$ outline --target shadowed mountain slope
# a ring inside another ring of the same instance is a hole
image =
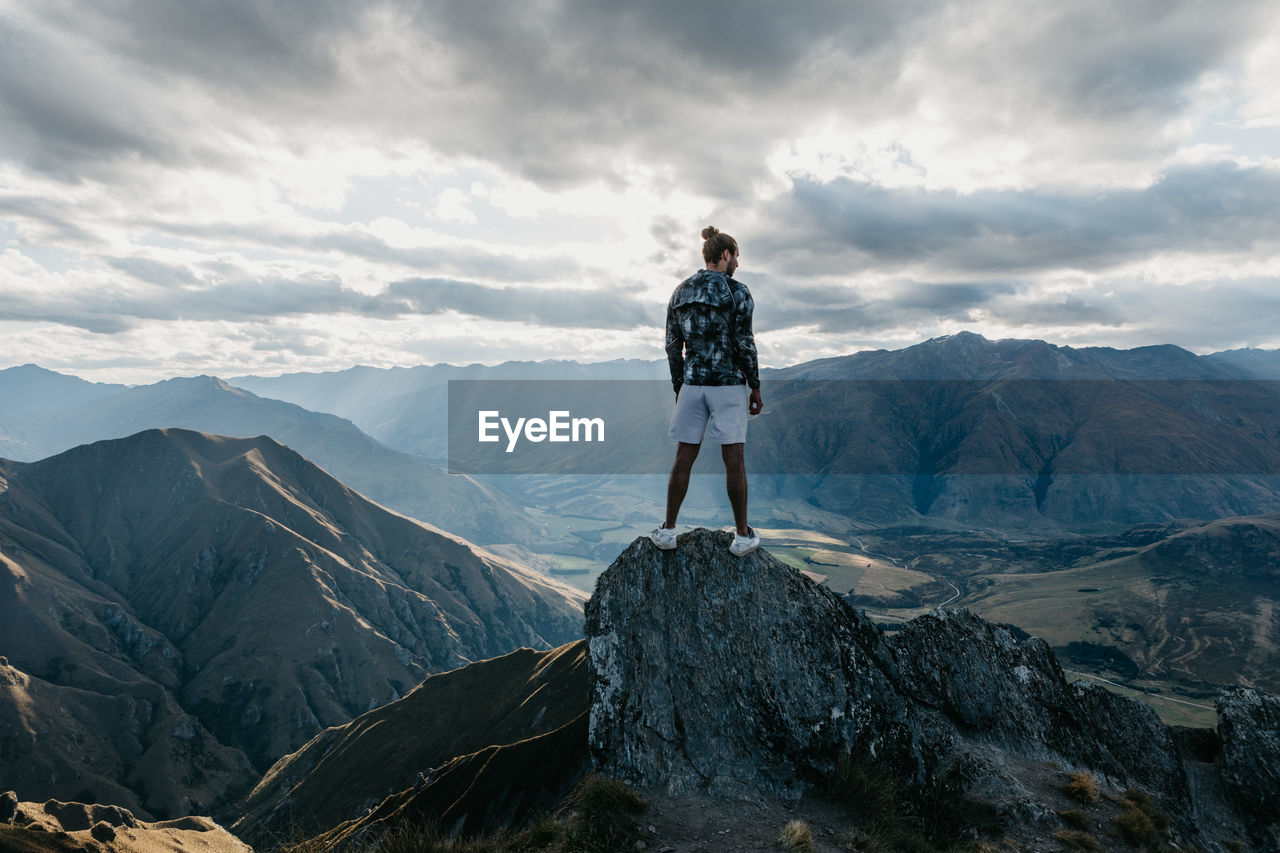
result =
[[[258,844],[290,832],[350,837],[364,826],[390,819],[439,819],[472,832],[517,824],[538,808],[550,808],[586,771],[586,718],[589,680],[584,640],[542,653],[526,649],[428,678],[405,697],[316,736],[304,748],[280,760],[243,802],[227,812],[243,814],[232,827],[241,837]],[[533,766],[512,767],[530,760]]]
[[[30,797],[55,796],[119,804],[164,815],[209,811],[222,796],[247,789],[254,776],[322,730],[399,697],[427,675],[524,646],[546,648],[580,636],[580,595],[520,566],[473,549],[469,543],[375,505],[271,438],[236,439],[170,429],[80,447],[35,464],[0,462],[0,642],[13,673],[3,699],[4,773]],[[24,697],[44,694],[34,712]],[[121,786],[137,796],[121,801]]]

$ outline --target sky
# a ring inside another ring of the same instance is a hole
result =
[[[738,238],[762,366],[780,366],[868,349],[895,349],[961,330],[1075,346],[1177,344],[1199,353],[1242,347],[1280,348],[1280,32],[1270,1],[1080,0],[698,2],[587,0],[499,2],[339,2],[335,0],[0,0],[0,368],[29,362],[98,381],[141,382],[201,373],[232,375],[509,360],[662,358],[664,307],[675,284],[701,266],[701,229],[709,223]]]

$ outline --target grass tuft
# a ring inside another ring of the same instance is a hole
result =
[[[1058,811],[1058,817],[1071,829],[1083,831],[1089,830],[1092,826],[1092,820],[1088,814],[1082,810],[1078,809]]]
[[[1159,841],[1159,835],[1151,818],[1134,805],[1126,808],[1113,819],[1113,825],[1120,837],[1133,846],[1153,845]]]
[[[919,830],[919,821],[909,815],[893,777],[843,755],[837,762],[833,772],[822,780],[820,790],[825,798],[842,806],[854,824],[841,839],[841,846],[854,853],[932,853],[935,849]]]
[[[1069,779],[1062,789],[1065,794],[1072,799],[1082,804],[1089,805],[1097,802],[1099,798],[1099,787],[1095,778],[1087,772],[1077,772],[1070,775]]]
[[[781,832],[778,839],[779,844],[789,853],[811,853],[814,849],[814,840],[811,830],[803,821],[793,820],[786,825]]]
[[[381,853],[504,853],[511,848],[506,840],[484,836],[465,839],[452,838],[435,822],[423,824],[405,822],[381,834],[371,847]]]
[[[1060,830],[1053,836],[1069,850],[1091,851],[1102,851],[1103,847],[1093,836],[1083,832],[1072,830]]]
[[[1123,797],[1119,800],[1122,810],[1113,820],[1113,830],[1128,843],[1136,847],[1157,847],[1170,825],[1170,818],[1158,805],[1152,796],[1146,792],[1135,788],[1126,789]]]
[[[584,780],[571,798],[569,806],[572,814],[566,848],[577,853],[609,853],[631,849],[640,837],[640,828],[637,816],[647,807],[645,800],[621,782],[593,775]]]

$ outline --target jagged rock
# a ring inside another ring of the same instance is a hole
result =
[[[37,803],[20,801],[14,791],[0,796],[0,802],[11,802],[17,818],[0,822],[0,850],[33,853],[40,851],[159,851],[203,851],[207,853],[252,853],[251,849],[209,818],[195,816],[154,823],[137,820],[130,811],[117,806],[53,800]]]
[[[1263,825],[1280,823],[1280,698],[1264,695],[1255,690],[1241,688],[1225,692],[1218,697],[1219,731],[1222,743],[1222,775],[1225,783],[1246,806],[1249,818]]]
[[[1088,769],[1114,792],[1140,787],[1172,816],[1169,839],[1202,843],[1199,818],[1212,809],[1215,832],[1244,831],[1240,818],[1255,814],[1274,822],[1280,767],[1278,700],[1245,691],[1224,697],[1222,778],[1189,747],[1200,740],[1184,735],[1176,739],[1149,706],[1090,685],[1068,684],[1048,645],[1010,626],[989,623],[965,611],[917,618],[890,639],[839,597],[760,550],[738,560],[727,553],[730,534],[697,529],[680,537],[677,550],[661,552],[645,538],[634,541],[602,575],[586,608],[586,631],[593,673],[589,744],[595,766],[604,773],[649,787],[748,795],[754,790],[792,797],[804,792],[847,757],[893,775],[918,810],[934,809],[948,797],[966,797],[994,822],[1054,825],[1060,785],[1050,780],[1051,768]],[[1253,788],[1241,809],[1230,806],[1229,786]],[[1189,782],[1188,761],[1196,764],[1197,783]]]
[[[784,795],[799,794],[807,775],[830,771],[837,756],[852,749],[871,755],[911,755],[908,730],[883,723],[904,718],[906,705],[885,676],[893,667],[892,652],[873,623],[829,592],[759,551],[739,560],[727,552],[730,535],[700,530],[680,536],[678,549],[662,553],[646,539],[634,541],[601,577],[586,610],[586,630],[594,673],[589,742],[596,764],[604,772],[676,793],[709,788],[728,790],[740,785]]]
[[[8,824],[12,822],[16,814],[19,801],[15,791],[7,791],[0,795],[0,823]]]

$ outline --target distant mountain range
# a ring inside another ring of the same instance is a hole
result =
[[[869,351],[762,372],[767,411],[753,421],[747,447],[753,517],[770,526],[816,525],[839,535],[871,525],[928,523],[1036,535],[1122,530],[1135,524],[1185,518],[1207,519],[1280,511],[1280,384],[1265,378],[1280,353],[1250,349],[1201,357],[1170,344],[1125,350],[1056,346],[1042,341],[998,340],[964,332],[895,351]],[[25,407],[0,444],[0,453],[22,458],[148,427],[174,425],[226,434],[274,436],[381,503],[479,542],[600,560],[607,556],[546,520],[568,514],[630,524],[658,515],[669,454],[666,407],[611,427],[615,447],[625,446],[638,464],[614,474],[560,476],[560,471],[533,468],[524,477],[444,476],[422,460],[443,457],[449,379],[646,378],[666,382],[666,363],[656,361],[550,362],[381,369],[361,367],[335,373],[235,378],[242,386],[296,403],[268,400],[206,376],[105,393],[76,387],[72,408]],[[696,477],[683,517],[694,523],[713,524],[726,513],[721,490]],[[701,459],[694,473],[715,473],[719,464]],[[356,422],[316,414],[298,406],[316,407]],[[392,445],[389,450],[361,433],[356,425]]]
[[[291,402],[312,410],[329,412],[349,419],[365,432],[392,447],[442,461],[446,456],[447,383],[451,380],[608,379],[666,379],[669,373],[665,361],[619,360],[586,364],[573,361],[507,362],[495,366],[438,364],[401,368],[376,368],[360,366],[337,372],[285,374],[277,377],[243,376],[229,378],[229,383],[261,395]]]
[[[0,716],[0,751],[6,783],[36,801],[49,797],[116,803],[154,817],[205,812],[252,785],[263,770],[322,730],[404,695],[426,675],[526,646],[545,649],[581,636],[581,593],[369,501],[270,437],[242,440],[168,428],[86,445],[34,463],[0,462]]]
[[[0,457],[31,462],[85,443],[131,435],[149,428],[179,427],[223,435],[251,437],[265,434],[292,448],[375,501],[481,544],[508,542],[537,543],[545,537],[544,527],[514,501],[470,478],[450,475],[418,456],[391,449],[360,431],[353,423],[330,413],[310,411],[294,404],[260,397],[210,376],[174,379],[140,387],[103,386],[29,366],[0,370],[0,389],[5,401],[0,418],[12,409],[23,414],[20,426],[14,418],[0,435]]]
[[[1184,518],[1207,519],[1280,510],[1280,383],[1254,378],[1171,345],[1125,350],[1059,347],[1039,341],[992,341],[964,332],[893,352],[868,352],[767,372],[762,377],[766,411],[752,420],[746,453],[753,479],[752,514],[768,526],[782,527],[817,510],[845,521],[830,532],[844,535],[852,524],[871,525],[929,523],[1022,534],[1059,535],[1065,532],[1117,531],[1136,524]],[[549,444],[529,446],[528,457],[489,452],[511,473],[568,475],[576,472],[662,475],[670,465],[669,400],[661,399],[644,411],[617,418],[608,442],[566,452]],[[541,501],[555,508],[571,499],[571,477],[540,492]],[[592,486],[603,494],[628,487],[618,480]],[[483,458],[488,448],[476,443],[465,461]],[[605,389],[634,401],[642,391]]]
[[[1206,519],[1280,510],[1280,391],[1268,376],[1280,376],[1280,352],[1244,350],[1201,357],[1171,344],[1122,350],[1101,347],[1075,348],[1028,340],[991,340],[965,332],[895,351],[869,351],[762,372],[767,412],[752,422],[747,470],[769,475],[753,477],[752,507],[772,525],[788,526],[788,519],[811,517],[829,526],[835,518],[868,525],[928,522],[1050,535],[1067,531],[1119,530],[1134,524],[1188,517]],[[550,362],[476,370],[439,366],[399,372],[372,370],[240,380],[296,400],[321,401],[327,394],[342,398],[378,385],[395,396],[357,399],[366,412],[393,405],[397,420],[439,428],[442,383],[450,378],[582,378],[593,374],[580,365]],[[604,476],[532,477],[493,485],[550,508],[573,506],[573,513],[593,514],[578,500],[585,483],[606,511],[652,499],[653,483]],[[638,471],[665,472],[670,451],[664,410],[622,424],[613,432]],[[666,377],[664,362],[595,365],[601,375]],[[714,497],[695,487],[692,519],[717,511]],[[599,470],[609,470],[608,448],[598,449]],[[412,442],[421,449],[435,442],[420,431]],[[430,408],[416,394],[436,394]]]

